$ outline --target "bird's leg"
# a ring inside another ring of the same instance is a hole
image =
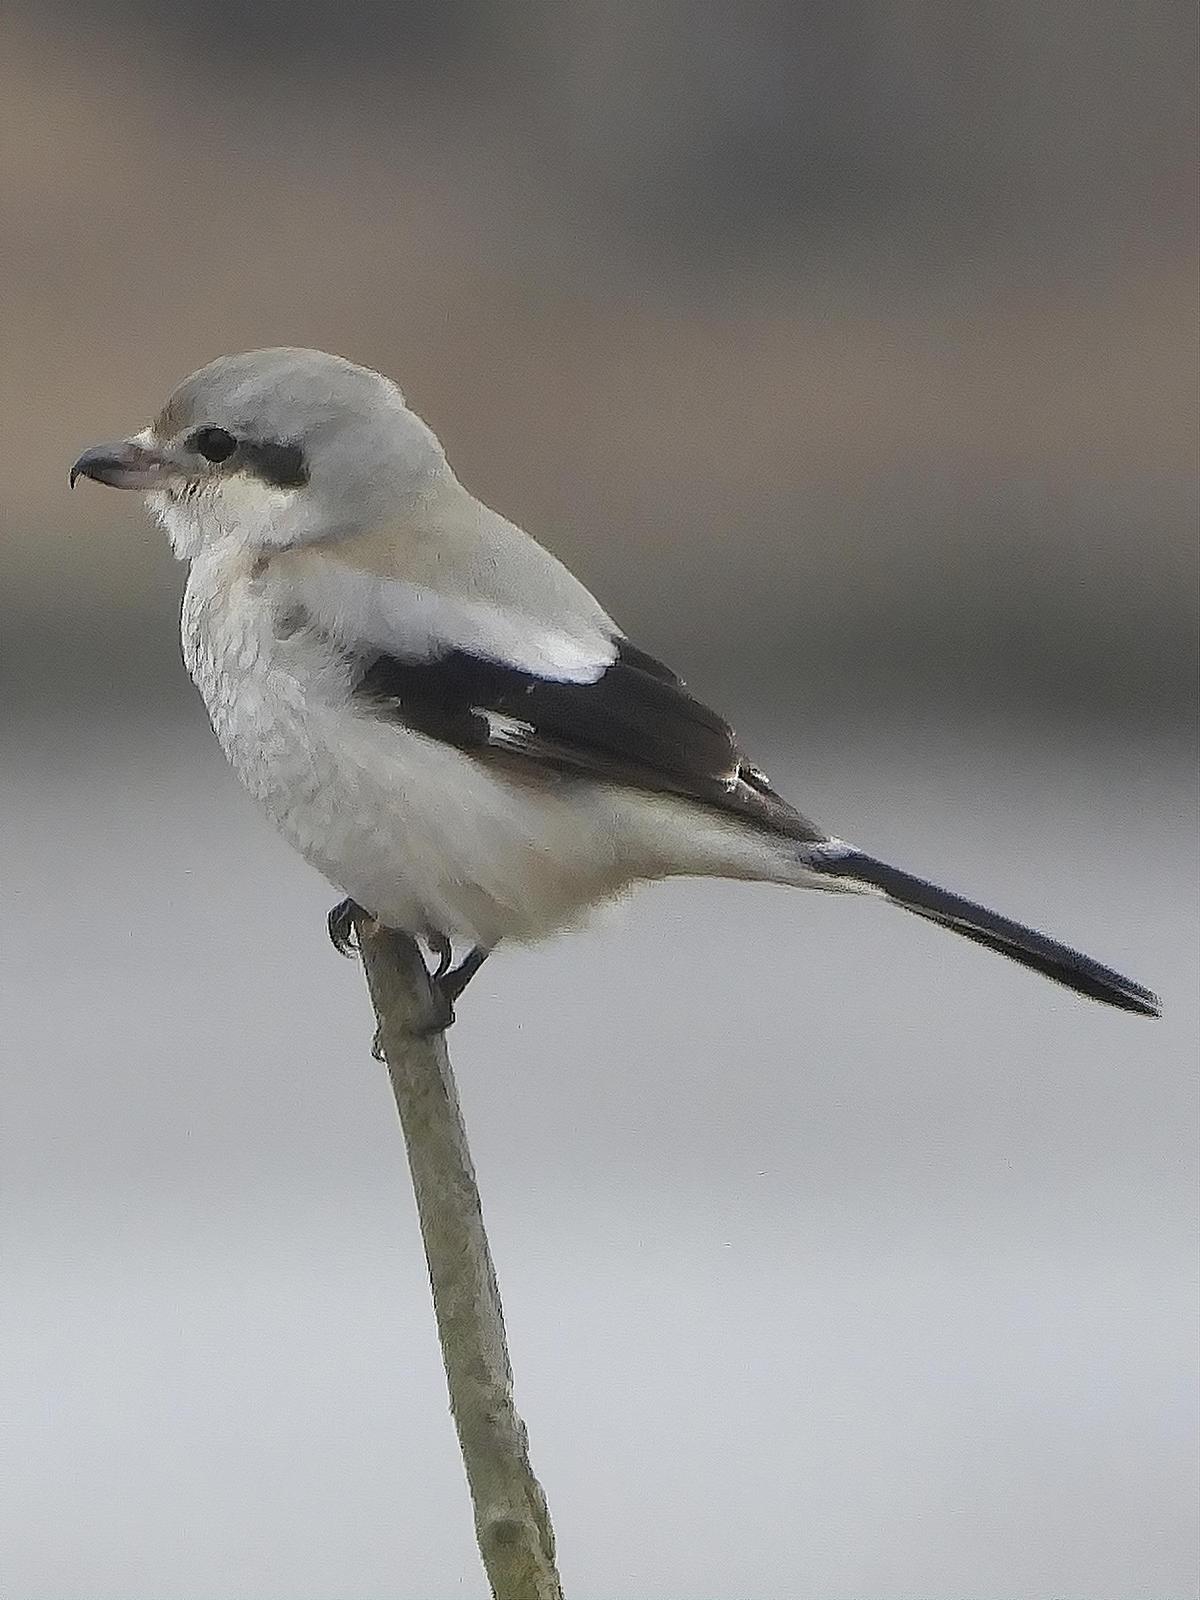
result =
[[[459,964],[451,970],[438,973],[435,978],[436,986],[444,997],[451,1008],[490,954],[490,948],[476,945]]]
[[[442,936],[429,937],[430,946],[439,955],[439,966],[430,976],[433,1003],[428,1021],[420,1030],[423,1036],[444,1032],[455,1021],[455,1003],[469,982],[490,953],[490,948],[475,946],[456,968],[449,968],[449,940]]]
[[[428,1020],[419,1030],[422,1035],[431,1035],[445,1031],[454,1021],[454,1003],[491,952],[483,946],[475,946],[456,967],[452,967],[453,953],[450,938],[442,933],[429,933],[425,939],[438,963],[429,976],[433,1002]],[[330,939],[340,954],[353,957],[359,950],[354,919],[367,913],[353,900],[347,897],[332,908],[327,920]],[[373,1041],[372,1052],[378,1060],[384,1059],[378,1030]]]
[[[360,906],[350,898],[346,898],[333,907],[328,916],[327,923],[329,936],[336,950],[344,956],[353,957],[357,952],[358,946],[355,928],[355,916],[361,914],[365,914]]]

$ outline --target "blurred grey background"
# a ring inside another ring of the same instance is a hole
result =
[[[398,1134],[359,976],[324,941],[329,892],[274,836],[228,776],[177,658],[179,570],[129,499],[65,485],[81,447],[142,425],[178,378],[219,352],[279,342],[328,347],[396,375],[475,491],[533,529],[589,581],[631,633],[727,711],[784,791],[844,835],[1062,935],[1163,992],[1159,1025],[1090,1006],[935,930],[874,907],[742,886],[670,884],[544,950],[499,954],[465,998],[452,1040],[509,1316],[515,1368],[572,1600],[1170,1600],[1196,1592],[1196,20],[1184,4],[760,4],[346,0],[341,6],[12,3],[0,25],[0,501],[4,1058],[0,1089],[0,1591],[14,1600],[412,1600],[482,1594]]]

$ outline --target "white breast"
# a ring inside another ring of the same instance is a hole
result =
[[[184,602],[182,623],[184,660],[206,703],[218,739],[243,784],[262,803],[289,841],[334,884],[390,924],[415,933],[441,932],[491,946],[502,937],[535,938],[575,919],[587,904],[608,898],[639,876],[655,875],[625,859],[623,832],[612,795],[582,784],[516,781],[455,749],[359,709],[349,698],[348,669],[321,637],[305,627],[289,632],[272,592],[270,573],[257,575],[249,556],[217,551],[193,562]]]

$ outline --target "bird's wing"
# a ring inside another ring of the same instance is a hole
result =
[[[364,709],[475,754],[544,777],[577,775],[647,791],[680,796],[801,839],[823,840],[825,832],[799,815],[772,790],[765,775],[745,761],[730,725],[687,692],[681,680],[660,662],[620,638],[615,659],[593,682],[580,683],[541,676],[457,649],[418,662],[380,653],[365,659],[354,693]]]
[[[729,724],[688,693],[681,680],[660,662],[631,645],[583,585],[534,539],[474,500],[432,507],[417,526],[392,527],[360,538],[285,553],[270,562],[285,606],[328,637],[349,661],[356,699],[365,712],[396,722],[532,777],[551,779],[574,775],[687,798],[803,839],[821,839],[824,833],[789,807],[743,757]]]
[[[350,649],[363,643],[403,659],[431,659],[457,647],[547,677],[583,682],[596,680],[616,658],[619,629],[587,589],[552,555],[521,529],[460,491],[428,508],[419,521],[387,525],[366,535],[289,550],[271,557],[273,580],[329,634]]]

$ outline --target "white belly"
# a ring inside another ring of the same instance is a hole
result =
[[[390,925],[416,933],[439,932],[490,946],[504,937],[533,939],[575,920],[588,904],[610,898],[639,876],[656,875],[633,866],[622,846],[621,806],[602,790],[574,783],[526,785],[453,748],[354,709],[348,697],[345,668],[306,630],[280,638],[249,566],[195,562],[182,611],[184,658],[206,704],[218,739],[243,784],[262,803],[284,835],[329,881]]]

